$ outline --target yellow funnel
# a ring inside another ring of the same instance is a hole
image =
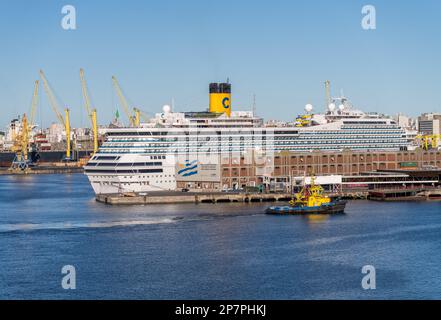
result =
[[[209,111],[213,113],[226,113],[229,117],[231,114],[231,85],[228,83],[210,83],[209,107]]]

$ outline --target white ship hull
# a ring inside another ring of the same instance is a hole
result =
[[[144,179],[142,175],[131,175],[129,179],[116,175],[109,178],[108,176],[98,177],[92,177],[88,175],[89,181],[96,195],[97,194],[112,194],[123,193],[127,192],[146,193],[154,191],[170,191],[176,189],[176,183],[161,183],[161,185],[150,185],[153,181],[148,181]]]
[[[98,154],[89,161],[85,168],[85,172],[93,189],[96,194],[111,194],[129,192],[135,192],[168,191],[176,189],[175,169],[173,156],[154,155],[156,156],[135,154],[115,155],[102,155]]]

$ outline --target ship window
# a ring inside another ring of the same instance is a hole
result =
[[[118,160],[116,159],[120,157],[115,156],[96,156],[95,155],[94,160]]]

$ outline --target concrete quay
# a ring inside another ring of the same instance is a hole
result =
[[[200,203],[240,203],[263,202],[287,202],[292,199],[292,195],[288,193],[269,193],[265,194],[261,193],[194,193],[190,192],[186,193],[182,192],[151,192],[146,195],[142,195],[133,193],[127,194],[104,194],[96,196],[96,200],[102,203],[114,205],[135,205],[158,204]]]
[[[62,174],[79,173],[83,173],[84,171],[83,167],[65,166],[38,166],[33,168],[29,168],[25,170],[10,170],[7,168],[0,168],[0,175],[22,175],[45,174]]]

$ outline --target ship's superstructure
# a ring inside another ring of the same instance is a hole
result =
[[[219,175],[217,166],[223,156],[231,154],[241,155],[251,151],[268,157],[283,151],[301,152],[317,150],[326,151],[336,151],[346,149],[365,151],[370,150],[381,150],[388,151],[404,149],[408,146],[404,130],[392,119],[376,114],[368,114],[352,108],[346,98],[342,100],[338,108],[330,104],[325,114],[313,114],[311,106],[305,108],[306,114],[298,117],[296,121],[276,124],[264,123],[263,119],[255,116],[253,112],[241,111],[231,111],[231,87],[227,84],[216,85],[210,84],[210,107],[208,112],[173,112],[170,106],[164,106],[163,111],[139,127],[108,129],[105,141],[86,166],[85,171],[96,193],[144,192],[176,189],[176,179],[187,178],[201,173],[203,165],[211,175]]]

